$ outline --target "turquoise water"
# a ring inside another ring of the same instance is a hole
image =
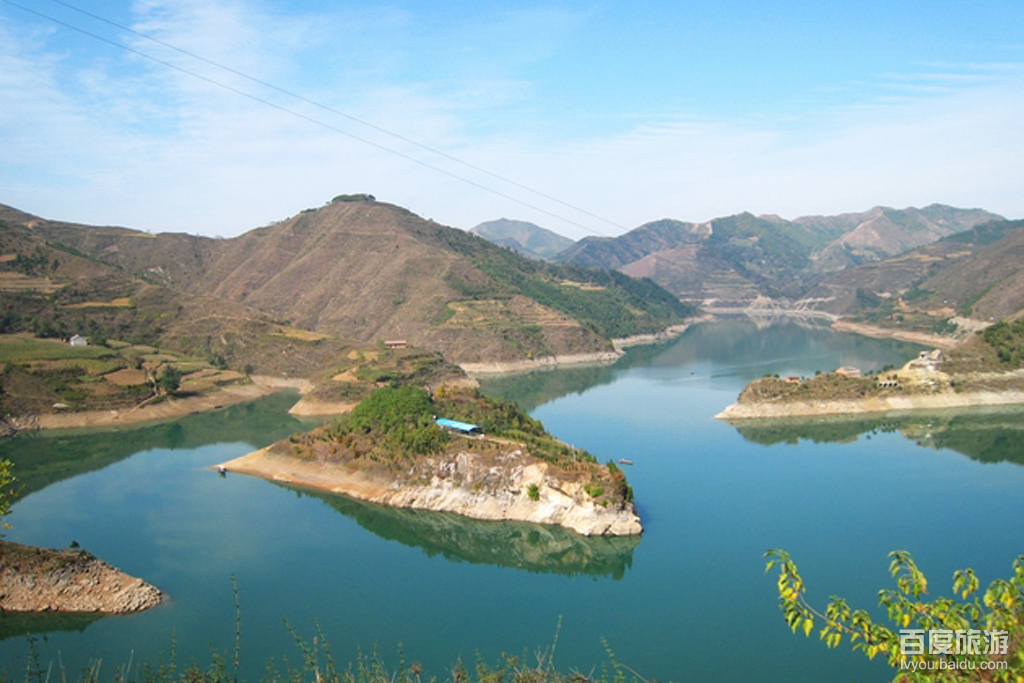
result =
[[[889,586],[887,552],[910,549],[936,591],[948,591],[953,570],[972,565],[984,583],[1005,575],[1024,546],[1019,521],[1024,510],[1023,413],[1011,410],[733,426],[712,419],[748,381],[769,372],[803,375],[848,364],[870,369],[903,362],[920,347],[785,324],[760,329],[744,321],[694,327],[669,345],[636,349],[615,366],[561,370],[485,381],[485,390],[520,401],[555,434],[602,459],[634,459],[629,472],[646,530],[641,539],[589,539],[535,525],[475,522],[450,515],[392,510],[240,476],[219,477],[206,467],[311,426],[284,414],[294,396],[280,396],[167,425],[98,434],[31,435],[0,444],[0,456],[13,459],[27,489],[10,517],[8,540],[61,547],[75,541],[110,563],[165,589],[171,602],[144,614],[100,619],[20,620],[0,615],[0,670],[22,671],[29,645],[23,632],[31,629],[44,662],[62,661],[72,676],[91,660],[102,658],[104,670],[169,653],[173,637],[178,660],[208,662],[210,646],[231,651],[234,637],[233,574],[238,582],[242,616],[242,675],[258,681],[268,658],[301,660],[283,620],[311,639],[318,625],[342,662],[375,648],[394,663],[399,642],[408,661],[418,661],[441,680],[458,657],[468,663],[547,648],[562,620],[555,661],[559,668],[588,670],[607,661],[601,639],[625,662],[649,679],[700,681],[883,681],[890,677],[884,664],[789,633],[777,608],[774,577],[763,573],[762,552],[780,546],[795,556],[818,602],[839,593],[856,606],[874,607],[878,589]]]

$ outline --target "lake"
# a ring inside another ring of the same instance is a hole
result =
[[[495,663],[503,652],[528,655],[550,648],[558,630],[555,664],[561,670],[597,671],[609,661],[604,646],[650,681],[884,681],[893,677],[885,663],[790,633],[777,606],[776,575],[764,573],[763,551],[778,546],[791,552],[809,585],[811,600],[823,605],[832,594],[845,596],[854,607],[876,608],[878,589],[895,586],[888,574],[888,551],[907,548],[931,581],[932,595],[948,594],[954,569],[973,567],[984,584],[1010,575],[1012,561],[1024,550],[1024,412],[1012,409],[762,422],[734,426],[712,419],[750,380],[768,373],[808,375],[847,364],[870,370],[911,359],[921,347],[836,333],[825,327],[784,322],[762,326],[740,319],[694,327],[669,344],[633,349],[614,366],[569,368],[486,380],[484,391],[520,402],[555,435],[604,461],[625,458],[646,532],[638,539],[586,539],[554,527],[474,521],[447,514],[390,509],[237,475],[220,476],[206,468],[312,426],[285,414],[297,396],[285,394],[168,424],[96,433],[36,433],[0,443],[0,456],[13,460],[24,489],[9,518],[8,540],[59,548],[75,541],[99,557],[164,589],[172,599],[151,612],[124,617],[0,617],[0,672],[22,673],[31,644],[44,665],[64,663],[71,681],[90,661],[102,659],[103,674],[112,676],[118,666],[174,656],[207,664],[211,646],[232,655],[235,634],[234,576],[241,608],[241,673],[249,682],[261,679],[267,660],[302,662],[287,625],[308,641],[320,632],[343,663],[376,649],[392,665],[400,652],[443,681],[454,661]]]

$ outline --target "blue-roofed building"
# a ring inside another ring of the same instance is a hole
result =
[[[478,425],[446,418],[438,418],[434,421],[436,425],[467,435],[482,435],[484,430]]]

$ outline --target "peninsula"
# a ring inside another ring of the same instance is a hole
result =
[[[899,369],[889,368],[862,377],[858,368],[841,368],[809,378],[767,376],[747,384],[736,402],[717,415],[717,419],[736,420],[886,412],[928,409],[1024,404],[1024,318],[1011,322],[999,322],[950,350],[923,351]]]
[[[226,470],[348,495],[358,499],[397,507],[452,512],[480,520],[512,520],[559,525],[584,535],[640,535],[642,527],[625,474],[613,463],[601,466],[591,455],[558,441],[514,404],[481,396],[476,390],[443,386],[431,391],[411,386],[380,388],[339,421],[219,465]],[[439,426],[436,416],[455,418],[450,427]]]

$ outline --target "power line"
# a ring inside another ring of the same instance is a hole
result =
[[[606,235],[608,234],[510,195],[397,150],[372,141],[325,122],[212,78],[198,73],[25,6],[11,0],[0,0],[21,10],[148,60],[327,129],[421,166],[574,226],[593,234]],[[104,23],[275,91],[442,157],[448,160],[623,230],[628,228],[570,203],[411,139],[311,99],[169,43],[147,35],[61,0],[51,0],[57,4]]]

